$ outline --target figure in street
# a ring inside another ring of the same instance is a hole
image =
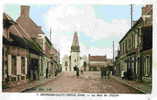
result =
[[[75,66],[76,72],[76,76],[79,77],[79,69],[77,65]]]
[[[110,79],[110,70],[108,68],[106,71],[106,79]]]
[[[124,80],[125,79],[124,75],[125,71],[123,69],[121,72],[121,79]]]
[[[103,73],[104,75],[103,71],[103,67],[100,68],[101,75],[101,79],[103,79]]]

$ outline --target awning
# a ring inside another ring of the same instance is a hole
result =
[[[44,55],[44,54],[41,49],[39,45],[40,44],[38,44],[34,41],[29,40],[24,38],[22,38],[13,34],[10,34],[10,36],[13,40],[11,43],[11,45],[17,46],[23,48],[27,49],[32,53],[34,53],[38,55]]]
[[[11,43],[8,39],[3,36],[3,45],[6,44],[6,45],[10,45]]]

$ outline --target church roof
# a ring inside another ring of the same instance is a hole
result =
[[[71,48],[71,52],[80,52],[79,42],[77,32],[75,32],[73,38],[73,40]]]

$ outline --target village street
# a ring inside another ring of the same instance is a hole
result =
[[[39,87],[33,88],[23,92],[38,92],[43,93],[41,92],[46,92],[50,93],[51,92],[55,93],[59,92],[70,93],[137,93],[137,91],[120,83],[115,80],[111,79],[107,80],[103,79],[103,81],[100,77],[100,72],[86,72],[83,74],[78,78],[76,77],[74,72],[63,72],[61,76],[60,76],[54,80],[53,80],[47,84],[43,85]]]
[[[80,7],[76,6],[72,6],[60,7],[61,6],[51,7],[47,6],[39,8],[35,6],[23,5],[11,8],[8,6],[9,9],[16,9],[18,13],[12,14],[13,10],[5,11],[3,14],[3,37],[2,60],[2,92],[37,92],[41,93],[45,92],[50,93],[119,93],[151,93],[152,85],[152,51],[153,43],[152,39],[153,33],[152,28],[153,16],[152,5],[137,6],[132,4],[127,6],[94,6],[88,7],[84,6]],[[108,76],[112,74],[109,79],[102,79],[101,76]],[[138,14],[133,16],[133,11],[137,10]],[[127,15],[129,10],[132,15]],[[109,12],[120,12],[116,14]],[[14,18],[13,14],[18,18]],[[44,17],[38,17],[40,16],[46,16]],[[83,72],[85,73],[78,73]]]

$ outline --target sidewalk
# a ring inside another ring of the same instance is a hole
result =
[[[149,83],[147,83],[143,82],[143,83],[136,81],[123,80],[119,77],[115,76],[111,76],[112,79],[114,79],[123,84],[133,88],[141,92],[142,93],[146,94],[151,93],[152,85]]]
[[[8,88],[1,91],[3,92],[22,92],[27,89],[29,89],[43,85],[47,84],[52,81],[53,81],[57,78],[58,78],[63,74],[61,73],[56,76],[58,77],[55,77],[47,79],[32,81],[31,81],[27,83],[21,84],[14,87]]]

